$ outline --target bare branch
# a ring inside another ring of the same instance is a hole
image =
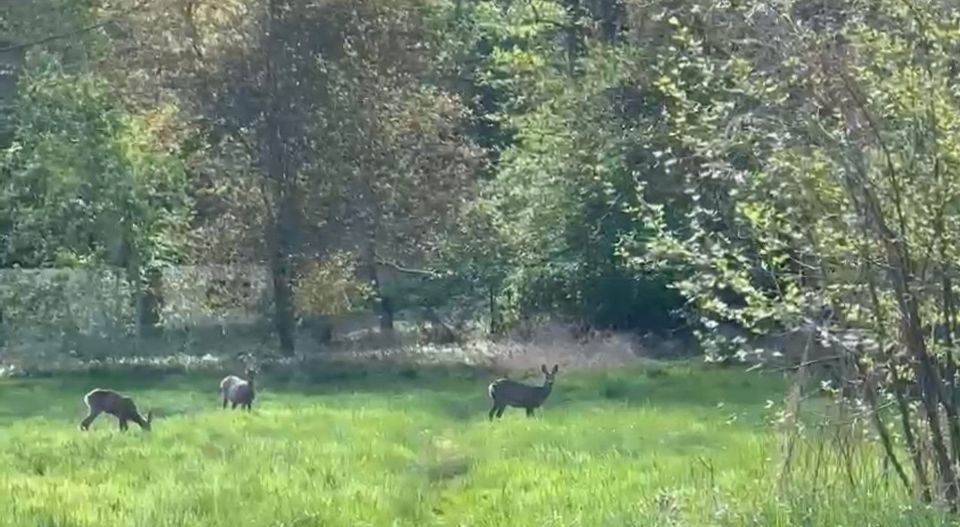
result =
[[[376,254],[375,257],[375,264],[393,269],[401,273],[432,278],[438,278],[442,275],[434,271],[420,269],[416,269],[404,267],[395,262],[389,261]]]
[[[542,18],[541,17],[537,8],[534,0],[529,0],[528,3],[533,13],[534,17],[534,22],[538,23],[542,23],[556,27],[562,29],[569,29],[573,26],[570,24]]]
[[[121,17],[138,10],[147,5],[147,0],[142,0],[129,8],[118,13],[114,16],[100,22],[86,26],[70,31],[52,35],[38,39],[5,47],[0,47],[0,53],[12,52],[21,50],[55,41],[69,38],[84,34],[109,25],[115,22]]]

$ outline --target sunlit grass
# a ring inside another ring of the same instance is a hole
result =
[[[575,374],[563,372],[543,413],[533,420],[510,408],[499,423],[487,423],[486,378],[475,373],[374,375],[359,380],[306,385],[265,379],[252,414],[219,410],[215,377],[171,376],[140,381],[79,378],[0,382],[0,525],[112,526],[435,525],[493,526],[632,525],[944,525],[939,513],[916,506],[892,481],[885,482],[880,471],[858,470],[853,486],[835,466],[812,472],[808,446],[793,477],[781,486],[778,477],[780,441],[769,424],[765,400],[781,398],[782,382],[762,375],[678,365]],[[81,394],[95,386],[117,387],[134,396],[143,410],[154,408],[160,416],[149,435],[132,426],[127,434],[118,433],[114,419],[102,416],[86,434],[76,430],[83,413]]]

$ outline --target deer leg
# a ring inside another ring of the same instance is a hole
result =
[[[496,402],[494,402],[494,403],[488,414],[488,417],[491,422],[498,408],[498,406]]]
[[[80,425],[80,430],[84,431],[88,430],[90,424],[99,416],[102,411],[96,410],[91,409],[89,412],[87,417],[83,419]]]
[[[506,405],[501,405],[497,410],[496,417],[499,419],[502,415],[506,407]]]

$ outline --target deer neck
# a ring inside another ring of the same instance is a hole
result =
[[[541,402],[545,400],[550,394],[552,389],[553,383],[545,381],[543,385],[539,387],[540,397]]]

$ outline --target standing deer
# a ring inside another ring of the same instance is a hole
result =
[[[152,412],[148,411],[146,417],[141,416],[133,400],[112,390],[97,388],[86,394],[83,400],[88,408],[88,416],[80,423],[80,429],[85,432],[94,420],[103,412],[114,416],[118,419],[120,431],[128,430],[128,420],[137,423],[145,431],[151,431]]]
[[[254,382],[255,369],[248,367],[245,371],[246,380],[237,376],[231,375],[226,377],[221,381],[220,385],[223,401],[222,407],[225,409],[229,401],[233,410],[239,405],[250,412],[255,395]]]
[[[554,365],[553,370],[548,372],[546,365],[542,365],[541,370],[545,377],[544,384],[540,386],[530,386],[505,378],[500,378],[489,385],[488,390],[489,395],[493,402],[493,406],[488,414],[491,421],[496,413],[497,418],[501,417],[507,406],[526,408],[526,415],[532,418],[535,409],[541,406],[550,394],[558,369],[558,365]]]

